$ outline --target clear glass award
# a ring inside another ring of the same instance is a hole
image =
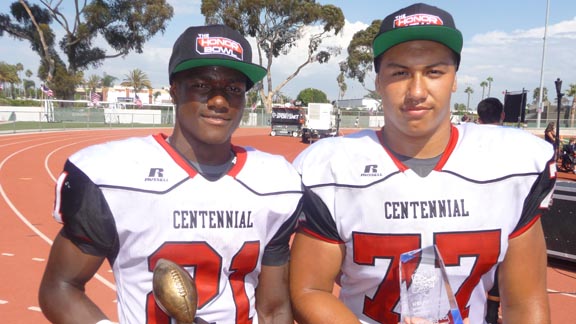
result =
[[[400,274],[401,312],[401,324],[435,324],[439,323],[462,324],[463,322],[455,297],[449,283],[443,260],[436,246],[435,245],[424,248],[408,252],[401,255],[399,268]]]

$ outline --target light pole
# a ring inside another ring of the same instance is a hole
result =
[[[555,86],[556,90],[558,104],[557,102],[557,114],[556,129],[555,149],[555,154],[556,160],[558,157],[558,153],[560,146],[560,117],[561,103],[561,99],[563,95],[561,91],[562,85],[562,80],[558,77],[555,82]]]

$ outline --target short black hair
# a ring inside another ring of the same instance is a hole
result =
[[[483,124],[491,124],[500,123],[503,110],[503,106],[502,102],[498,99],[493,97],[488,97],[479,102],[477,108],[477,112],[480,119]]]

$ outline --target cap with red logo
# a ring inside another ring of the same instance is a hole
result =
[[[456,53],[458,58],[457,66],[459,64],[463,41],[461,32],[456,27],[453,18],[448,12],[436,7],[421,3],[417,3],[397,11],[387,16],[381,23],[380,29],[373,42],[373,49],[375,61],[377,57],[392,47],[401,43],[414,40],[429,40],[438,42],[446,46]]]
[[[209,25],[205,26],[194,26],[190,27],[183,32],[175,42],[169,64],[169,79],[171,84],[174,73],[198,67],[209,66],[222,66],[238,70],[248,77],[248,82],[247,89],[249,89],[256,83],[263,79],[267,72],[267,70],[260,66],[252,63],[252,50],[248,41],[237,31],[225,25]]]

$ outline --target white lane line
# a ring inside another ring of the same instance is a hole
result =
[[[0,183],[0,194],[6,203],[18,218],[33,232],[50,245],[54,242],[49,238],[30,222],[16,207],[9,198]],[[24,148],[13,153],[6,157],[0,164],[0,169],[2,169],[3,165],[10,159],[14,156],[20,153],[33,148],[50,143],[62,141],[63,140],[57,140],[59,141],[45,142]],[[95,278],[114,291],[116,291],[115,285],[97,273],[94,277]]]
[[[12,253],[3,253],[0,255],[5,256],[14,256],[14,254]]]
[[[8,302],[9,301],[1,300],[0,299],[0,304],[7,304]]]
[[[46,260],[43,258],[32,258],[33,262],[34,261],[42,262]]]
[[[546,290],[550,293],[554,293],[558,295],[566,296],[567,297],[576,298],[576,295],[567,293],[562,293],[562,292],[551,289]]]
[[[39,312],[41,312],[41,308],[37,306],[31,306],[27,308],[29,309],[28,310]]]

